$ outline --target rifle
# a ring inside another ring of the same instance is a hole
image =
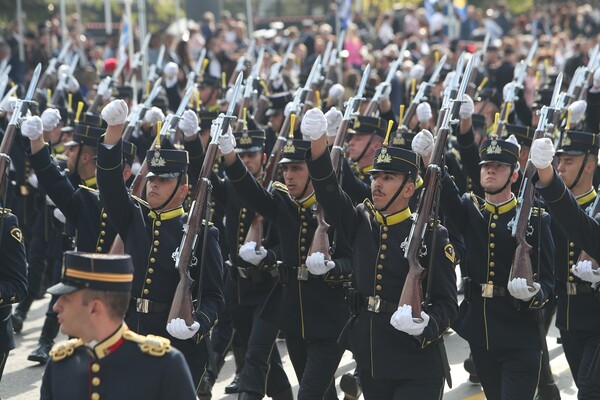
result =
[[[278,68],[270,73],[266,85],[270,91],[274,90],[272,83],[275,79],[281,75],[286,67],[291,53],[296,42],[295,40],[291,40],[288,44],[286,51],[282,60]]]
[[[357,111],[363,98],[363,94],[370,74],[370,64],[368,64],[364,72],[357,92],[355,96],[349,99],[342,121],[338,129],[333,145],[331,155],[331,160],[335,173],[339,179],[342,166],[343,154],[343,148],[350,122]],[[324,254],[326,261],[332,259],[328,257],[333,255],[330,244],[328,232],[329,226],[325,220],[324,212],[319,203],[316,203],[316,208],[314,214],[317,222],[317,226],[307,255],[317,252]]]
[[[97,112],[100,105],[103,100],[103,94],[109,90],[112,86],[119,78],[124,68],[127,61],[127,57],[126,55],[120,58],[119,63],[112,76],[108,76],[103,79],[98,85],[95,97],[87,111],[88,114],[94,114]]]
[[[293,131],[295,123],[295,115],[304,101],[308,92],[310,91],[310,83],[315,75],[320,64],[320,56],[318,56],[313,65],[309,75],[303,88],[297,90],[295,95],[289,115],[285,117],[277,139],[273,147],[271,154],[268,159],[263,176],[262,186],[268,190],[270,190],[272,183],[275,179],[276,170],[282,154],[283,148],[288,139],[287,136],[288,132]],[[257,246],[257,251],[260,246],[263,236],[263,217],[257,213],[251,223],[246,236],[245,243],[253,241]]]
[[[425,100],[432,88],[434,86],[438,79],[442,69],[447,59],[447,55],[444,55],[440,60],[436,66],[428,82],[421,82],[418,90],[412,100],[405,114],[404,119],[407,128],[415,112],[417,107],[421,102]]]
[[[164,43],[160,48],[156,63],[152,64],[149,71],[147,79],[148,82],[152,82],[158,79],[162,70],[164,59],[165,51],[166,51]]]
[[[396,73],[401,64],[403,60],[405,51],[407,47],[407,41],[405,41],[403,45],[398,58],[390,65],[388,73],[386,77],[385,81],[378,84],[375,90],[375,93],[372,98],[369,102],[365,111],[363,115],[369,116],[373,114],[377,109],[379,105],[379,101],[383,93],[391,84],[391,82],[396,75]]]
[[[160,92],[162,88],[161,89],[162,78],[157,79],[154,84],[154,85],[150,93],[143,103],[137,107],[134,107],[130,113],[127,118],[127,123],[123,131],[123,140],[128,140],[138,126],[139,122],[143,119],[146,112],[148,110],[152,107],[152,102]]]
[[[531,263],[530,253],[532,248],[526,240],[527,232],[529,224],[529,219],[533,208],[534,198],[534,186],[532,182],[536,169],[529,159],[523,172],[523,178],[519,192],[516,211],[512,228],[512,236],[516,238],[517,246],[514,255],[509,276],[509,282],[515,278],[525,278],[528,286],[533,290],[534,275]],[[562,74],[560,74],[554,88],[551,105],[542,107],[539,113],[540,117],[536,130],[532,139],[534,141],[553,131],[554,127],[551,121],[551,113],[554,112],[559,96],[558,96],[562,80]]]
[[[238,117],[237,122],[236,131],[240,131],[243,130],[245,121],[243,117],[244,109],[249,110],[251,103],[254,91],[254,81],[260,79],[260,70],[261,70],[264,57],[264,48],[261,48],[255,64],[246,80],[244,89],[243,100],[241,105],[238,111]]]
[[[212,172],[218,149],[218,138],[227,132],[230,127],[231,122],[235,117],[233,113],[242,82],[241,74],[237,79],[231,102],[225,115],[218,117],[219,128],[218,133],[213,136],[208,146],[196,187],[195,196],[191,204],[180,246],[174,251],[175,266],[179,273],[180,280],[177,286],[167,321],[177,318],[183,318],[189,327],[194,322],[193,313],[193,303],[191,295],[191,290],[193,282],[189,271],[192,266],[196,265],[195,253],[203,216],[209,212],[210,195],[212,187],[209,177]],[[198,287],[197,309],[201,303],[203,268],[203,263],[201,259]],[[204,234],[204,245],[207,238],[208,218],[206,218],[206,228]]]
[[[475,59],[472,57],[469,61],[455,99],[451,100],[443,112],[444,117],[437,130],[437,136],[430,162],[426,170],[422,194],[420,198],[416,215],[408,239],[408,244],[405,249],[405,257],[408,261],[409,269],[399,301],[399,306],[406,305],[411,305],[413,318],[420,319],[422,308],[427,307],[428,299],[423,297],[422,280],[425,268],[420,265],[419,257],[421,253],[422,243],[429,223],[433,220],[433,234],[432,247],[430,251],[430,260],[429,271],[430,277],[433,272],[436,250],[437,212],[441,190],[442,171],[444,167],[444,156],[448,137],[452,132],[452,125],[458,123],[458,114],[470,77]]]
[[[239,57],[237,61],[236,66],[230,78],[230,84],[233,82],[237,82],[237,78],[239,74],[244,72],[247,66],[246,64],[250,62],[254,56],[255,46],[255,42],[253,39],[246,52],[243,56]]]
[[[8,189],[8,180],[9,168],[11,160],[9,155],[11,151],[17,129],[20,125],[27,112],[36,104],[33,98],[41,72],[41,64],[38,64],[33,73],[25,98],[17,100],[12,115],[5,132],[0,147],[0,198],[2,202],[1,207],[6,206],[6,197]],[[10,210],[3,208],[0,210],[2,215]],[[0,217],[0,224],[4,219]]]
[[[200,53],[200,55],[193,69],[194,74],[194,78],[200,78],[203,76],[206,66],[204,61],[206,58],[206,52],[207,54],[206,48],[203,48]]]
[[[574,100],[578,100],[587,97],[587,91],[588,87],[592,84],[593,73],[598,67],[600,60],[600,44],[596,44],[591,53],[587,66],[583,67],[579,67],[583,69],[579,74],[581,75],[576,84],[573,95],[574,95]]]
[[[44,89],[47,87],[48,81],[57,71],[57,63],[62,63],[71,45],[70,39],[68,39],[63,46],[59,52],[58,56],[54,57],[50,60],[46,69],[38,84],[39,90],[37,95],[45,95]]]
[[[131,67],[127,75],[126,80],[127,82],[131,82],[132,78],[137,71],[142,67],[143,63],[143,56],[147,51],[151,37],[151,33],[147,33],[145,37],[143,42],[142,47],[139,51],[135,53]],[[134,93],[138,93],[135,90]]]
[[[59,107],[58,101],[60,97],[64,95],[65,88],[69,80],[73,75],[76,68],[79,62],[79,56],[77,53],[73,58],[69,68],[68,72],[59,77],[59,81],[57,86],[53,93],[53,94],[50,100],[50,107]]]
[[[487,51],[489,45],[490,39],[490,33],[488,32],[485,37],[483,43],[482,48],[478,51],[473,54],[473,57],[477,57],[474,65],[474,69],[472,73],[468,88],[467,87],[467,92],[472,98],[476,95],[478,87],[475,83],[477,78],[478,73],[482,72],[483,62],[483,58]]]

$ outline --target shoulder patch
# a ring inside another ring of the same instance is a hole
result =
[[[131,198],[135,201],[139,203],[143,206],[147,208],[150,208],[149,204],[144,200],[134,195],[131,195]]]
[[[81,189],[84,189],[93,193],[99,196],[99,192],[98,189],[91,188],[84,185],[79,185],[80,190]]]
[[[160,336],[150,335],[145,336],[136,333],[130,330],[124,332],[123,337],[125,339],[134,342],[138,344],[141,351],[152,356],[160,357],[169,352],[171,348],[171,343],[169,339]]]
[[[14,227],[16,228],[11,229],[10,234],[12,237],[20,243],[22,242],[23,238],[22,232],[19,227]]]
[[[272,185],[273,190],[277,190],[285,193],[289,193],[289,191],[286,185],[278,181],[274,181]]]
[[[444,253],[447,259],[448,258],[454,265],[455,261],[455,252],[452,244],[450,243],[449,243],[445,245],[444,249]]]
[[[75,349],[83,345],[83,341],[78,338],[74,338],[54,345],[49,354],[54,362],[57,362],[69,357],[73,354]]]
[[[481,205],[479,201],[478,196],[477,196],[472,192],[469,193],[472,201],[476,207],[477,208],[481,210],[483,206]]]

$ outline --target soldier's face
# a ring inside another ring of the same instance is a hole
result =
[[[245,152],[239,154],[240,158],[248,170],[251,175],[256,176],[261,170],[263,159],[263,152],[260,151],[256,152]]]
[[[496,162],[489,162],[481,165],[480,181],[481,187],[487,191],[492,192],[499,189],[506,183],[509,178],[511,174],[511,169],[510,165],[502,163]]]
[[[372,174],[371,191],[374,205],[376,209],[381,210],[388,204],[405,180],[406,175],[398,173],[392,173],[381,172]],[[413,182],[409,181],[402,190],[401,194],[397,196],[393,203],[388,207],[387,211],[391,213],[402,210],[407,207],[409,198],[413,195],[415,186]]]
[[[370,147],[363,155],[362,159],[372,161],[375,149],[373,145],[375,141],[373,141],[369,146],[370,135],[359,135],[355,134],[350,136],[348,152],[350,159],[354,161],[358,160],[364,149],[368,146]]]
[[[176,188],[178,182],[178,178],[162,178],[157,176],[153,176],[148,178],[146,185],[146,199],[152,209],[157,208],[166,202],[176,189],[177,191],[170,202],[162,208],[167,209],[174,208],[180,206],[185,198],[188,189],[187,185],[181,185]]]
[[[308,169],[305,162],[298,162],[296,163],[291,163],[283,164],[282,166],[284,181],[289,191],[290,196],[297,199],[301,199],[301,196],[305,196],[312,192],[312,186],[309,182],[308,188],[305,190],[309,178]]]
[[[585,155],[573,155],[561,154],[558,158],[557,171],[566,186],[570,186],[574,183],[582,164]]]
[[[67,167],[71,172],[75,171],[75,170],[77,159],[78,152],[80,151],[81,146],[77,145],[79,146],[69,146],[65,148],[65,154],[67,157]]]
[[[62,333],[71,336],[85,338],[84,329],[89,319],[88,312],[88,306],[83,305],[83,290],[78,290],[68,294],[61,295],[53,307],[53,310],[58,313],[58,322],[61,324],[60,329]]]

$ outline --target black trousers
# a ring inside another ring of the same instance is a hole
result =
[[[285,338],[289,356],[294,368],[299,384],[298,400],[338,400],[334,383],[334,376],[344,351],[337,343],[337,339],[306,339],[285,331]]]
[[[6,363],[9,352],[7,351],[5,352],[0,352],[0,383],[2,378],[3,373]]]
[[[259,317],[262,306],[251,306],[239,305],[232,308],[232,317],[235,330],[239,335],[242,343],[247,343],[244,366],[240,375],[240,392],[250,392],[264,396],[266,394],[271,397],[280,393],[291,387],[290,383],[283,367],[280,355],[276,343],[278,331],[277,327]]]
[[[445,378],[441,376],[435,377],[436,376],[414,379],[374,379],[369,371],[359,370],[359,374],[363,393],[365,400],[403,400],[408,399],[431,400],[438,400],[442,398],[444,387]]]
[[[578,399],[582,400],[595,399],[600,399],[600,333],[593,334],[573,333],[561,330],[561,334],[563,349],[576,384],[578,388]]]
[[[482,348],[472,346],[471,351],[476,370],[487,399],[492,400],[520,400],[533,399],[538,384],[541,361],[541,349],[516,349],[488,351]]]

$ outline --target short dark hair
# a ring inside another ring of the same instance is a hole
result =
[[[110,315],[114,319],[122,319],[127,311],[131,297],[129,292],[104,291],[89,289],[83,289],[82,304],[85,305],[94,300],[99,300],[104,303]]]

